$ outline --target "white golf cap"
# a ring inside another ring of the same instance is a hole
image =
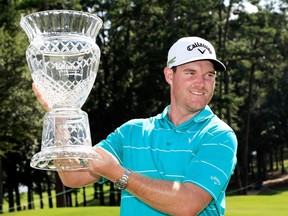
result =
[[[189,62],[203,60],[210,60],[213,64],[216,71],[225,71],[226,69],[225,65],[221,62],[217,60],[215,50],[212,44],[206,40],[198,37],[183,37],[173,44],[168,53],[167,66],[167,67],[171,68],[175,66],[181,65]]]

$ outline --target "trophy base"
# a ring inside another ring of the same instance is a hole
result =
[[[99,160],[100,156],[90,147],[84,146],[59,146],[55,147],[51,147],[41,151],[35,154],[31,159],[30,166],[34,168],[43,170],[60,171],[84,170],[89,168],[89,160]]]

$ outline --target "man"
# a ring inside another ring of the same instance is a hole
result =
[[[97,161],[91,161],[91,170],[82,172],[58,172],[64,184],[70,187],[80,187],[95,182],[109,180],[115,183],[116,187],[122,190],[120,215],[134,216],[143,215],[147,216],[162,215],[224,215],[225,207],[225,191],[236,163],[237,140],[233,130],[213,113],[208,105],[214,93],[216,72],[226,70],[225,66],[216,58],[214,47],[207,41],[198,37],[185,37],[177,41],[169,50],[167,65],[164,70],[164,76],[171,89],[171,104],[165,108],[161,114],[147,119],[137,119],[129,121],[118,128],[96,146],[95,151],[100,155],[101,159]],[[39,97],[39,101],[43,103]]]

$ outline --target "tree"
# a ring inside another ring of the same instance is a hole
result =
[[[15,8],[15,6],[12,2],[11,4],[5,1],[0,8],[1,12],[0,41],[0,79],[1,83],[0,88],[1,92],[0,94],[1,104],[0,109],[1,115],[0,120],[2,123],[0,126],[1,131],[0,134],[0,149],[2,160],[7,166],[3,166],[3,171],[0,172],[5,176],[11,171],[15,172],[23,166],[10,157],[23,158],[27,157],[35,145],[37,141],[35,138],[37,134],[37,130],[35,128],[39,123],[30,118],[32,116],[37,116],[38,111],[30,105],[35,99],[31,93],[31,89],[24,55],[25,51],[24,34],[18,31],[18,24],[20,17]],[[20,206],[18,192],[18,184],[21,183],[12,181],[15,185],[9,184],[10,188],[10,206],[13,211],[13,190],[17,196],[17,205]],[[7,180],[6,177],[2,183],[7,184]],[[15,170],[9,170],[10,166]],[[30,90],[26,90],[29,85]],[[7,164],[8,161],[12,162]]]
[[[242,0],[221,1],[175,0],[129,0],[110,0],[32,1],[5,1],[0,4],[0,120],[0,160],[4,165],[1,173],[4,185],[3,192],[10,191],[11,210],[15,207],[14,197],[20,184],[28,185],[29,208],[33,208],[33,193],[51,192],[56,184],[60,193],[64,192],[63,185],[53,174],[31,169],[29,163],[32,155],[39,151],[40,144],[43,111],[31,90],[31,78],[25,59],[25,50],[30,43],[19,26],[20,15],[48,9],[68,9],[88,11],[95,13],[103,19],[104,24],[96,41],[102,53],[97,79],[88,99],[83,108],[89,115],[93,143],[97,143],[117,127],[129,119],[147,117],[161,112],[165,106],[169,104],[169,88],[164,79],[162,70],[165,66],[167,52],[171,44],[182,36],[195,35],[208,39],[215,46],[219,58],[225,62],[228,70],[217,75],[217,84],[214,99],[210,105],[218,116],[231,125],[237,134],[239,143],[238,164],[235,174],[238,189],[245,194],[249,186],[255,184],[260,187],[267,176],[267,165],[273,170],[275,161],[281,165],[281,172],[284,173],[283,150],[288,147],[287,86],[287,65],[286,61],[288,53],[287,14],[285,1],[281,1],[281,8],[275,12],[272,3],[263,8],[258,7],[258,13],[248,13],[243,7]],[[113,204],[119,199],[115,199],[113,184],[110,184],[110,200]],[[58,196],[58,205],[65,206],[65,196]],[[101,204],[105,205],[102,186],[100,186]],[[15,176],[20,176],[20,181],[11,183]],[[250,3],[258,6],[259,0],[254,0]],[[268,154],[270,159],[269,164],[266,159]],[[53,201],[49,198],[50,208]]]

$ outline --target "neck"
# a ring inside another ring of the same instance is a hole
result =
[[[184,111],[180,109],[177,109],[176,107],[171,104],[170,109],[168,112],[168,116],[170,121],[176,126],[177,126],[187,121],[200,112],[201,110],[194,111],[190,111],[186,110]]]

